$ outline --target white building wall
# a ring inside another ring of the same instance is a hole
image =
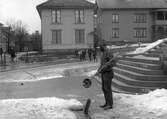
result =
[[[49,9],[45,10],[42,10],[41,15],[41,24],[42,28],[41,28],[43,44],[43,48],[44,50],[51,49],[67,49],[82,48],[86,48],[90,46],[87,44],[93,44],[93,36],[89,35],[90,32],[93,32],[94,28],[93,17],[93,11],[92,9],[88,9],[84,11],[85,19],[85,24],[75,24],[75,16],[74,9],[61,9],[61,24],[52,24],[51,19],[51,10]],[[76,45],[75,42],[75,29],[85,29],[85,44],[80,45]],[[62,31],[62,44],[58,45],[56,44],[52,44],[51,39],[52,41],[52,30],[56,30],[54,29],[61,29]]]

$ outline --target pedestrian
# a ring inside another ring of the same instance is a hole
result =
[[[90,47],[87,51],[89,60],[90,62],[92,59],[92,49]]]
[[[101,75],[102,83],[102,89],[104,96],[105,100],[105,104],[99,107],[104,108],[104,110],[111,109],[113,108],[113,100],[112,87],[111,89],[112,84],[112,80],[114,76],[113,67],[116,64],[115,61],[112,61],[110,65],[106,66],[105,68],[103,67],[105,63],[106,63],[112,59],[113,58],[113,54],[112,53],[108,51],[107,47],[104,45],[100,47],[100,50],[102,54],[101,55],[101,61],[100,66],[98,70],[98,71]]]
[[[78,53],[80,61],[82,61],[82,50],[78,51]]]
[[[1,62],[2,64],[2,60],[3,50],[4,49],[0,48],[0,52]]]
[[[11,61],[14,62],[14,57],[15,59],[16,55],[15,51],[13,47],[11,47],[10,52],[11,57]]]
[[[92,50],[93,58],[94,62],[97,62],[97,50],[95,48]]]
[[[78,50],[77,49],[74,51],[74,54],[77,58],[78,56]]]
[[[86,59],[86,49],[83,49],[82,52],[82,58],[84,62]]]

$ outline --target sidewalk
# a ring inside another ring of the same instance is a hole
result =
[[[30,65],[23,65],[19,67],[17,65],[17,68],[14,67],[15,70],[12,70],[12,67],[7,67],[10,69],[1,70],[0,75],[0,82],[17,82],[24,81],[22,82],[33,81],[37,81],[46,79],[50,79],[57,78],[61,77],[75,74],[80,75],[82,75],[82,73],[88,72],[94,69],[98,66],[98,63],[90,62],[86,61],[82,62],[74,62],[76,61],[71,62],[71,61],[65,63],[61,63],[64,61],[59,61],[55,62],[50,62],[42,64]]]
[[[0,72],[10,71],[15,70],[23,69],[32,68],[46,66],[60,64],[69,63],[73,63],[78,62],[76,63],[80,63],[82,62],[78,59],[80,58],[66,57],[64,59],[60,59],[55,57],[56,58],[52,60],[48,60],[40,62],[27,63],[24,61],[19,60],[19,56],[20,57],[26,53],[24,52],[20,52],[19,54],[18,52],[16,59],[15,57],[15,62],[11,62],[11,59],[9,55],[7,53],[6,56],[6,61],[5,65],[4,62],[2,63],[0,58]],[[3,57],[3,62],[4,60],[4,55]],[[86,61],[87,63],[87,60]]]
[[[10,71],[15,70],[23,69],[30,68],[38,67],[52,65],[59,64],[68,63],[79,62],[79,60],[77,59],[60,59],[58,60],[45,62],[41,62],[31,63],[20,62],[12,63],[8,62],[4,67],[4,65],[0,65],[0,72]]]

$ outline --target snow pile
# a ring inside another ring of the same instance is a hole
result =
[[[16,99],[0,100],[0,119],[77,119],[77,117],[74,113],[69,110],[72,108],[80,108],[83,106],[80,102],[75,99],[66,100],[64,99],[55,98],[51,97],[53,98],[49,98],[25,99]]]
[[[167,39],[162,39],[158,40],[154,42],[147,45],[146,47],[138,48],[134,51],[128,53],[126,54],[133,55],[138,54],[142,54],[155,47],[166,41],[167,41]]]
[[[61,74],[54,74],[50,75],[52,74],[48,74],[44,76],[40,76],[36,78],[37,79],[33,81],[35,81],[44,80],[56,78],[60,78],[65,77]],[[29,80],[28,79],[28,81],[29,81]]]
[[[137,100],[136,104],[137,102],[139,106],[142,106],[149,111],[153,111],[166,112],[167,114],[167,90],[165,89],[158,89],[154,91],[147,94],[139,95],[141,96],[136,96],[135,99]]]
[[[113,97],[114,99],[114,107],[112,110],[102,111],[103,112],[93,114],[93,117],[96,119],[167,119],[167,89],[158,89],[156,90],[151,92],[147,94],[139,95],[135,95],[118,93],[114,93]],[[103,95],[97,95],[100,97],[96,99],[102,98],[100,100],[100,101],[102,104],[104,99]]]
[[[167,90],[165,89],[158,89],[156,90],[151,92],[147,94],[139,95],[120,94],[113,94],[115,95],[114,98],[116,98],[116,106],[117,106],[114,111],[116,114],[123,115],[125,114],[130,119],[166,119],[167,117]],[[121,119],[123,118],[118,118]]]
[[[86,72],[85,75],[89,77],[90,77],[94,75],[97,71],[98,70],[93,70],[89,72]]]

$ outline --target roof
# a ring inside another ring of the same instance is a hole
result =
[[[49,0],[37,6],[38,12],[40,9],[51,8],[94,8],[95,4],[92,3],[85,0]]]
[[[97,4],[99,8],[104,9],[112,9],[116,8],[120,9],[125,8],[167,8],[167,0],[97,0]]]

